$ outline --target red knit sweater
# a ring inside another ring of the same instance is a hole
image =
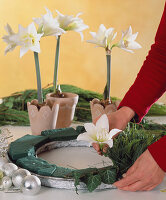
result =
[[[166,4],[155,39],[155,43],[152,45],[148,55],[145,60],[143,65],[134,83],[130,88],[121,102],[119,107],[127,106],[134,110],[136,114],[136,121],[139,123],[149,110],[153,103],[157,101],[162,95],[166,90]],[[148,149],[153,157],[161,168],[166,172],[166,135],[158,141],[149,146]]]

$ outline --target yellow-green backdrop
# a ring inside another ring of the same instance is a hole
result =
[[[104,49],[100,48],[96,48],[91,44],[85,42],[91,38],[89,31],[97,31],[100,24],[104,24],[107,28],[114,27],[118,33],[117,39],[120,39],[121,35],[121,30],[125,30],[131,25],[133,29],[133,32],[139,32],[137,40],[142,46],[143,48],[139,50],[136,50],[134,54],[131,54],[120,49],[115,49],[112,53],[112,70],[111,91],[111,95],[122,98],[133,82],[148,52],[153,41],[164,7],[165,0],[80,0],[0,0],[0,37],[2,37],[5,33],[4,27],[8,22],[16,32],[18,29],[18,23],[26,27],[31,23],[33,17],[39,17],[45,13],[45,7],[48,7],[51,11],[55,11],[56,9],[65,14],[71,14],[75,15],[79,12],[83,12],[82,19],[83,17],[85,23],[89,25],[90,28],[84,32],[84,42],[82,42],[78,33],[69,32],[61,37],[59,76],[59,84],[70,84],[78,86],[82,88],[100,92],[102,92],[105,85],[106,77],[106,62]],[[0,38],[0,97],[9,95],[14,92],[32,88],[36,88],[36,80],[34,60],[32,52],[28,52],[20,60],[19,55],[19,49],[18,47],[12,52],[4,56],[4,50],[6,45]],[[43,87],[52,82],[53,76],[54,58],[56,43],[56,37],[46,37],[41,40],[41,47],[40,62],[42,81],[42,85]],[[166,94],[159,100],[166,103]]]

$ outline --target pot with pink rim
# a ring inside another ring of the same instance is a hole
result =
[[[29,117],[31,129],[32,134],[35,135],[40,135],[42,131],[50,129],[55,129],[56,127],[57,120],[59,108],[59,103],[58,105],[55,101],[50,107],[50,101],[49,103],[47,99],[44,105],[42,105],[39,109],[37,106],[38,105],[38,100],[34,100],[30,103],[31,102],[27,102],[27,106]],[[33,102],[36,102],[36,104],[35,106]]]
[[[70,126],[74,117],[76,105],[77,105],[79,96],[78,95],[73,93],[63,92],[64,97],[55,97],[51,95],[54,93],[50,93],[46,95],[46,99],[49,99],[54,102],[58,104],[59,104],[59,109],[57,121],[56,126],[56,128],[65,128]]]
[[[91,102],[90,100],[90,104],[92,119],[92,120],[94,124],[96,122],[96,118],[97,120],[101,115],[105,114],[107,115],[111,114],[111,113],[116,111],[118,106],[120,102],[119,100],[118,102],[118,100],[113,103],[109,104],[105,106],[101,105],[101,101],[98,99],[97,98],[93,99]]]

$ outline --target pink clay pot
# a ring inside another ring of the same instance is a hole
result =
[[[77,94],[71,93],[65,93],[64,91],[65,98],[51,97],[52,92],[46,95],[46,99],[49,99],[54,102],[58,104],[59,104],[59,109],[57,121],[56,126],[57,130],[59,128],[65,128],[70,126],[74,117],[76,105],[77,105],[79,96]]]
[[[105,109],[100,103],[99,104],[100,100],[96,98],[94,99],[91,101],[90,100],[90,104],[92,119],[93,123],[97,122],[96,121],[97,118],[98,120],[99,116],[100,116],[104,114],[110,115],[109,114],[116,111],[118,106],[120,102],[118,101],[116,101],[116,102],[106,106]]]
[[[38,109],[35,105],[31,105],[31,103],[29,102],[27,102],[27,105],[29,117],[31,129],[33,135],[40,135],[42,131],[50,129],[55,129],[56,127],[57,120],[59,108],[59,104],[54,103],[52,109],[47,105],[41,107],[39,111]]]

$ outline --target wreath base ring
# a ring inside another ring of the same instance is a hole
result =
[[[38,177],[41,181],[42,186],[43,186],[60,189],[67,189],[71,190],[71,189],[75,190],[75,180],[71,178],[60,178],[48,176],[38,175],[40,174],[31,173],[34,175]],[[36,158],[40,153],[44,152],[59,148],[68,147],[88,147],[88,144],[85,142],[83,141],[72,140],[68,141],[55,141],[47,143],[38,148],[36,152]],[[115,189],[116,187],[110,184],[105,184],[103,183],[96,188],[98,190],[112,189]],[[77,188],[79,190],[87,190],[87,187],[85,183],[81,182],[80,183],[79,187],[78,185]],[[9,157],[8,158],[10,162],[12,162]]]

